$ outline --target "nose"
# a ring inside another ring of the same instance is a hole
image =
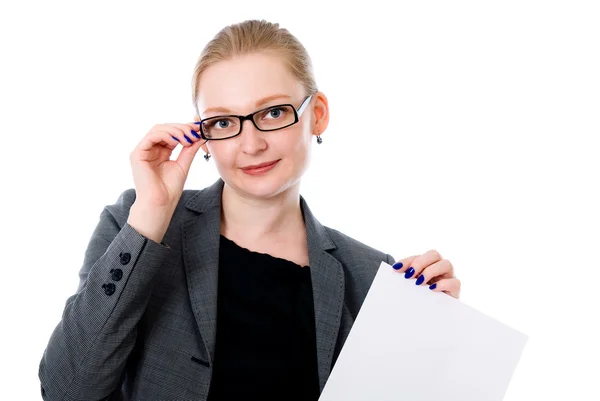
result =
[[[241,150],[249,154],[254,154],[266,148],[266,142],[264,136],[265,132],[260,131],[254,126],[253,121],[247,120],[242,122],[242,129],[241,133],[238,137],[240,145]]]

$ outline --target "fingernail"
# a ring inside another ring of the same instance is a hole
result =
[[[172,138],[178,141],[179,142],[180,142],[179,139],[173,136],[172,137]]]
[[[193,142],[188,138],[190,137],[187,137],[184,133],[184,136],[189,143],[192,144]]]
[[[406,280],[407,279],[412,277],[415,272],[414,268],[412,267],[411,267],[406,271],[405,276]]]
[[[195,122],[193,123],[199,125],[201,123],[199,122]]]
[[[436,288],[437,284],[435,283],[429,287],[430,290],[434,290]]]
[[[197,131],[191,130],[192,136],[193,134],[196,138],[200,139],[200,137],[197,133]]]
[[[420,275],[416,281],[415,285],[420,285],[422,284],[424,280],[424,276],[422,275]]]
[[[398,262],[396,263],[392,266],[392,267],[397,270],[401,269],[403,266],[402,262]]]

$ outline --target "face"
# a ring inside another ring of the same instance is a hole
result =
[[[324,131],[328,121],[328,109],[326,96],[319,92],[313,97],[296,124],[276,131],[264,132],[258,130],[249,119],[243,122],[241,134],[230,139],[209,141],[203,146],[204,150],[210,152],[222,179],[239,194],[246,197],[261,198],[274,197],[299,184],[300,178],[309,166],[311,146],[314,136]],[[274,55],[262,54],[251,54],[216,63],[206,69],[199,80],[198,107],[201,119],[223,115],[246,115],[264,108],[280,104],[291,104],[297,109],[308,94],[300,82],[289,71],[281,59]],[[267,171],[249,171],[244,168],[270,162],[277,162]]]

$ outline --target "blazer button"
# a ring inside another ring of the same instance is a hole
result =
[[[109,272],[113,274],[111,276],[114,281],[118,281],[122,279],[123,273],[121,269],[117,268],[118,269],[111,269]]]
[[[109,284],[103,284],[102,287],[104,290],[105,294],[110,296],[111,295],[115,292],[115,284],[111,283],[107,283]]]
[[[120,258],[120,263],[123,265],[127,265],[125,264],[129,263],[129,262],[131,258],[131,254],[129,253],[121,253],[119,254]]]

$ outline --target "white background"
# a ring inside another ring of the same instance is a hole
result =
[[[138,142],[155,123],[192,121],[191,80],[194,65],[205,43],[225,25],[251,18],[263,18],[285,26],[303,42],[313,59],[319,88],[329,97],[331,119],[300,190],[321,222],[398,258],[435,249],[452,262],[463,285],[461,300],[531,336],[506,395],[505,400],[598,400],[600,345],[598,300],[600,232],[599,192],[600,14],[594,1],[423,1],[387,3],[372,0],[360,3],[319,1],[215,2],[7,2],[0,7],[2,179],[1,304],[1,386],[4,399],[40,400],[37,373],[40,359],[53,328],[59,323],[66,298],[75,292],[85,248],[104,206],[115,202],[120,192],[133,186],[128,156]],[[215,165],[196,159],[185,188],[198,190],[217,180]]]

